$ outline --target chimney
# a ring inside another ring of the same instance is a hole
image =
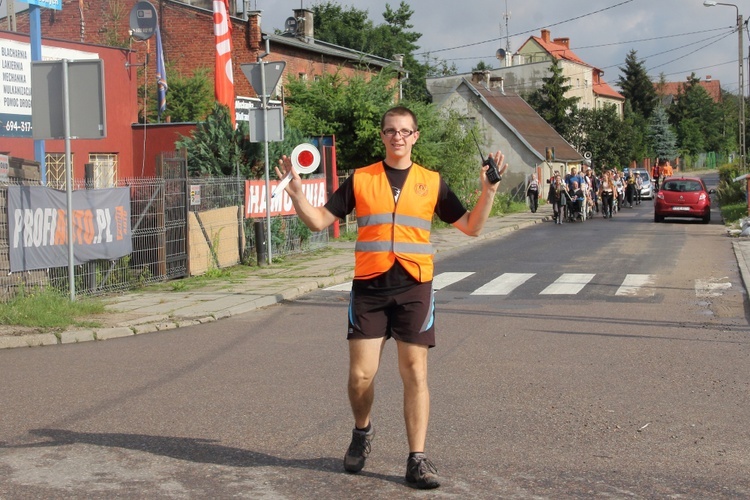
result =
[[[544,42],[549,43],[550,41],[550,31],[546,29],[542,29],[541,32],[541,37]]]
[[[314,15],[313,11],[302,8],[294,10],[294,16],[297,20],[299,26],[298,31],[298,37],[309,43],[314,43]]]
[[[262,44],[261,15],[261,11],[255,10],[248,12],[248,21],[247,40],[248,48],[252,51],[258,51],[262,50],[261,44]]]
[[[563,37],[561,38],[556,38],[554,39],[554,43],[562,45],[569,49],[569,45],[570,39],[567,37]]]
[[[710,75],[706,75],[705,80],[707,82],[711,82],[712,80],[712,76]]]
[[[485,88],[490,89],[490,71],[486,70],[476,71],[472,72],[472,77],[471,82],[474,84],[481,84],[485,86]]]
[[[491,77],[490,80],[490,88],[491,90],[498,89],[503,95],[505,94],[504,89],[504,78],[502,77]]]

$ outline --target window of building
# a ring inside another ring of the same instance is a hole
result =
[[[94,163],[94,188],[102,188],[113,187],[116,185],[117,177],[118,158],[116,154],[100,153],[91,153],[89,156],[89,163]]]
[[[45,156],[45,162],[47,181],[47,186],[56,189],[66,189],[65,162],[65,153],[47,153]],[[73,160],[73,155],[71,152],[71,163]]]

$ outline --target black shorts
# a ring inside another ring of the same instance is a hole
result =
[[[435,347],[434,306],[434,293],[431,282],[417,284],[403,292],[389,296],[378,296],[351,292],[348,316],[348,329],[347,340],[356,339],[393,338],[400,341],[432,347]]]

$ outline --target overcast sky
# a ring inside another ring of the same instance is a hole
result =
[[[723,89],[737,93],[739,64],[738,37],[735,28],[737,21],[737,8],[729,6],[704,7],[703,0],[473,0],[454,1],[434,0],[410,0],[405,2],[413,10],[412,31],[422,34],[417,53],[428,52],[433,56],[456,64],[459,72],[467,72],[481,60],[493,67],[500,66],[494,54],[508,42],[512,52],[531,36],[539,36],[542,28],[550,29],[552,38],[569,37],[572,50],[584,61],[603,70],[605,80],[615,87],[627,53],[632,49],[636,50],[638,58],[644,61],[652,80],[657,81],[660,73],[664,73],[668,81],[682,81],[693,72],[702,79],[709,75],[721,81]],[[250,7],[262,11],[262,29],[269,32],[283,28],[285,19],[291,16],[294,9],[311,6],[321,1],[295,0],[250,0]],[[376,24],[382,24],[386,3],[396,10],[400,1],[365,0],[345,1],[332,2],[368,11],[370,19]],[[747,67],[749,39],[745,29],[743,43],[746,89],[749,80]],[[750,14],[750,0],[736,0],[739,11],[746,20]],[[505,12],[510,14],[506,30]]]

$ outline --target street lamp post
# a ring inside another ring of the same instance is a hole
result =
[[[743,31],[743,16],[740,14],[738,6],[734,4],[717,2],[713,0],[704,0],[703,5],[709,7],[719,5],[735,7],[736,11],[736,16],[738,36],[738,43],[739,99],[739,149],[740,159],[739,170],[742,174],[746,172],[746,151],[745,128],[744,69],[743,38],[742,29]]]
[[[404,54],[394,54],[394,59],[398,64],[399,69],[398,70],[399,92],[399,101],[403,100],[403,89],[402,78],[403,66]]]

